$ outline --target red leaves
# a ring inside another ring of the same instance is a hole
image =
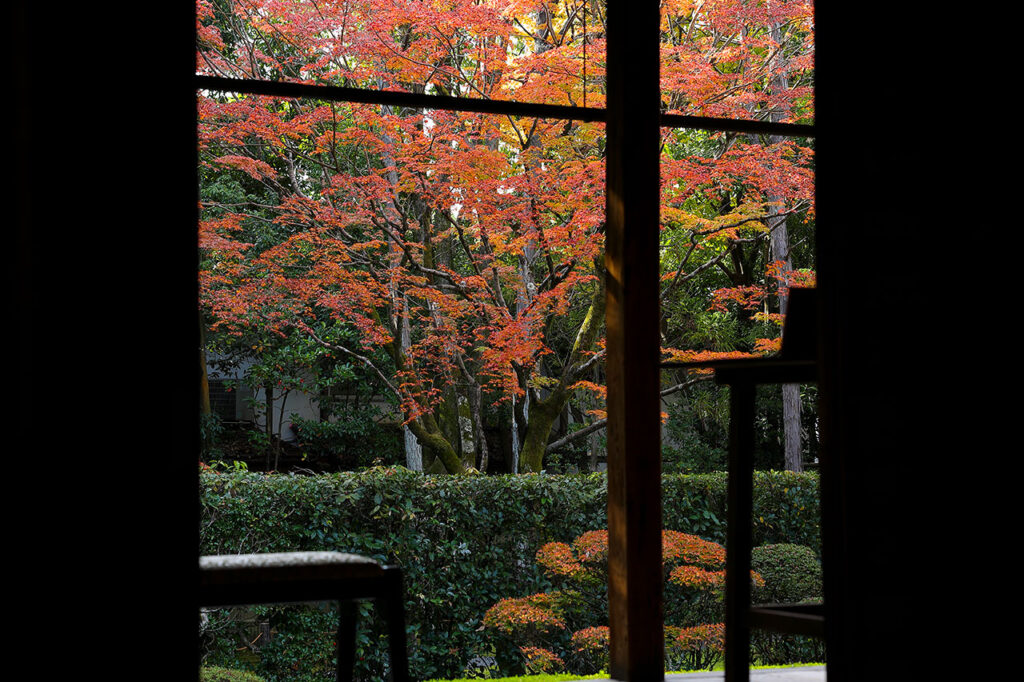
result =
[[[793,95],[802,94],[806,88],[799,85],[813,67],[813,61],[804,58],[813,54],[812,3],[800,1],[778,3],[748,2],[741,0],[707,0],[698,4],[685,0],[671,0],[662,4],[662,92],[670,111],[730,118],[753,118],[766,111],[774,111],[783,120],[804,119],[812,115],[809,104],[793,105]],[[788,75],[789,85],[780,91],[774,78],[783,69]]]
[[[556,596],[542,593],[526,597],[502,599],[486,612],[483,619],[484,626],[496,629],[501,632],[509,634],[526,630],[533,632],[546,632],[552,629],[565,629],[565,623],[556,612]]]
[[[572,550],[567,544],[556,542],[551,542],[541,546],[536,555],[536,562],[551,575],[566,578],[573,577],[579,574],[583,567],[574,555]]]
[[[226,166],[236,168],[246,173],[254,179],[259,180],[266,178],[273,177],[276,173],[275,169],[265,162],[260,160],[244,156],[232,155],[227,155],[215,159],[211,162]]]
[[[610,642],[610,631],[608,626],[597,626],[579,630],[572,635],[571,640],[571,644],[574,650],[578,653],[590,653],[602,651],[608,647]]]
[[[562,671],[565,667],[564,661],[552,651],[541,647],[523,646],[519,650],[525,660],[525,666],[528,673],[532,675],[556,673]]]
[[[665,564],[672,565],[681,562],[714,568],[724,567],[725,555],[725,549],[717,543],[703,539],[693,535],[671,530],[663,530],[663,560]]]
[[[710,648],[720,653],[724,651],[725,628],[723,623],[699,625],[687,628],[682,628],[676,639],[683,650]]]
[[[382,107],[212,93],[198,97],[203,173],[226,168],[269,195],[241,206],[228,201],[201,224],[200,243],[209,259],[202,276],[204,303],[219,325],[237,328],[269,317],[278,326],[329,317],[356,331],[363,350],[393,347],[403,323],[410,327],[410,345],[399,351],[395,381],[408,416],[423,414],[464,367],[496,403],[522,395],[519,371],[529,387],[543,385],[539,360],[557,348],[547,321],[571,319],[594,286],[594,261],[603,254],[604,194],[603,125]],[[604,48],[602,16],[566,3],[547,3],[542,24],[536,2],[377,0],[311,3],[264,0],[233,4],[231,21],[214,13],[210,0],[197,0],[198,70],[208,74],[571,104],[602,105]],[[669,108],[713,115],[763,118],[769,110],[788,121],[810,116],[809,89],[797,80],[813,67],[810,3],[668,0],[663,5],[663,84]],[[663,162],[664,234],[677,231],[707,259],[738,241],[764,237],[769,213],[813,203],[812,152],[789,141],[765,146],[736,143],[707,154],[698,143]],[[774,287],[721,289],[711,303],[717,309],[757,310],[771,294],[814,280],[800,272],[781,273]],[[782,39],[794,87],[779,90],[770,83]],[[601,385],[581,381],[571,387],[603,395]],[[784,36],[772,36],[771,23],[784,24]],[[274,245],[267,224],[278,230]],[[756,350],[771,350],[767,339]]]
[[[668,579],[672,583],[690,589],[700,591],[718,588],[725,584],[725,570],[715,571],[708,571],[696,566],[683,565],[673,568]]]
[[[711,304],[708,310],[725,312],[728,308],[726,304],[733,303],[745,310],[757,310],[769,293],[759,286],[742,286],[740,287],[730,287],[719,289],[713,292]]]

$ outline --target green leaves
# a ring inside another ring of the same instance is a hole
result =
[[[489,647],[485,633],[478,630],[483,613],[500,599],[539,593],[553,587],[535,562],[537,550],[548,541],[568,541],[591,529],[606,527],[607,490],[605,474],[459,477],[419,475],[400,467],[376,467],[365,471],[317,476],[271,475],[230,471],[200,474],[202,554],[316,550],[331,550],[363,554],[404,568],[412,669],[422,676],[459,678],[468,659]],[[756,472],[754,515],[772,519],[771,527],[755,526],[755,545],[784,542],[806,545],[819,552],[816,473]],[[699,475],[667,475],[663,477],[663,525],[719,542],[725,539],[726,477],[722,473]],[[368,618],[361,634],[359,676],[382,674],[387,651],[383,628]],[[325,660],[334,654],[327,641],[294,636],[312,666],[319,655]],[[282,679],[266,673],[284,669],[283,651],[264,649],[262,674],[270,679]],[[330,614],[287,617],[288,627],[317,629],[316,619],[330,619]],[[218,651],[232,648],[219,640]]]

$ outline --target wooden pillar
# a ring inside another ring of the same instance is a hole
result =
[[[749,681],[751,581],[750,576],[752,548],[753,459],[756,386],[750,381],[738,380],[730,384],[730,435],[728,465],[726,573],[725,624],[725,682],[745,682]]]
[[[660,391],[658,314],[659,230],[659,6],[652,0],[627,3],[621,0],[608,0],[607,80],[607,228],[606,239],[608,427],[608,478],[610,677],[617,680],[646,681],[664,679],[661,531]]]

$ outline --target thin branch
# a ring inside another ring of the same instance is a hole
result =
[[[581,429],[569,434],[562,438],[548,445],[545,450],[545,454],[550,453],[572,442],[580,439],[607,426],[607,418],[597,421]]]
[[[357,359],[367,367],[374,371],[384,383],[399,399],[403,398],[401,391],[396,387],[392,383],[384,373],[368,358],[340,345],[331,343],[321,338],[307,325],[300,321],[295,325],[305,332],[323,347],[345,353]]]

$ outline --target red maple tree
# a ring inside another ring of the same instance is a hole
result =
[[[603,316],[604,139],[602,124],[207,92],[198,95],[203,182],[227,174],[244,192],[236,199],[206,191],[200,228],[202,303],[216,333],[236,334],[255,325],[270,331],[300,330],[328,350],[373,371],[395,396],[417,441],[451,473],[488,466],[483,413],[488,406],[512,404],[524,471],[540,471],[555,422],[574,396],[600,396]],[[603,103],[605,14],[600,2],[345,0],[198,0],[197,59],[202,74],[600,107]],[[712,270],[737,273],[706,305],[764,300],[776,279],[740,266],[790,217],[809,215],[813,199],[810,149],[791,142],[665,130],[662,223],[666,302],[685,295]],[[805,2],[760,3],[714,0],[705,3],[671,2],[664,4],[662,77],[667,110],[705,115],[801,121],[810,117],[810,5]],[[441,428],[436,408],[455,393],[468,402],[476,453],[466,458]],[[792,267],[775,266],[771,274],[789,276]]]

